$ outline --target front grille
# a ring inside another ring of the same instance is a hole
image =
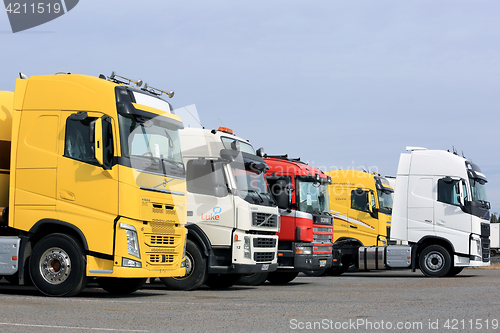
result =
[[[313,253],[320,252],[327,252],[331,253],[332,252],[332,248],[331,244],[328,245],[316,245],[315,244]]]
[[[330,234],[313,234],[313,242],[331,242],[332,238],[332,235]]]
[[[313,232],[325,232],[332,233],[332,228],[327,228],[317,227],[313,227]]]
[[[153,233],[158,234],[174,234],[175,232],[175,228],[172,226],[164,222],[150,222],[149,225],[151,226],[152,230]],[[175,221],[171,221],[174,222],[175,224]]]
[[[173,263],[175,255],[171,254],[149,254],[149,262],[152,264],[164,264]]]
[[[481,237],[482,255],[482,261],[485,262],[489,262],[490,260],[490,239],[487,237]]]
[[[154,235],[150,235],[150,244],[153,245],[174,245],[175,243],[175,238],[171,236]]]
[[[253,241],[253,247],[256,248],[272,248],[276,247],[276,242],[277,240],[273,238],[254,238]]]
[[[274,257],[275,253],[273,252],[255,252],[254,255],[254,260],[257,262],[266,262],[274,260]]]
[[[255,226],[274,228],[276,228],[278,224],[278,216],[274,214],[261,213],[253,212],[252,215],[252,225]]]

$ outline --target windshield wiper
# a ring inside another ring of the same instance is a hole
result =
[[[160,159],[162,162],[162,166],[163,172],[166,176],[165,162],[170,163],[168,164],[173,165],[176,167],[180,169],[183,169],[183,164],[182,162],[174,161],[175,160],[164,159],[162,154],[160,155]]]
[[[255,193],[257,194],[261,201],[261,202],[265,202],[265,201],[262,197],[258,191],[251,189],[245,189],[247,190],[243,190],[243,191]]]

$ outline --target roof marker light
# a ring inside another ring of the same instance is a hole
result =
[[[222,127],[222,126],[218,128],[218,131],[224,132],[229,134],[233,135],[233,130],[229,128],[225,127]]]

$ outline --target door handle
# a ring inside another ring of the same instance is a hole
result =
[[[65,200],[74,201],[75,201],[75,195],[71,192],[65,190],[61,190],[59,193],[60,198]]]
[[[352,225],[348,225],[352,228],[356,229],[359,227]]]

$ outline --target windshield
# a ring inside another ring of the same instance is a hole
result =
[[[385,189],[381,189],[377,190],[379,201],[379,211],[386,214],[390,214],[392,213],[393,201],[393,193],[395,193],[391,190]]]
[[[265,205],[269,205],[274,202],[267,188],[267,184],[265,180],[262,172],[232,167],[234,177],[238,191],[240,197],[246,201],[251,203]]]
[[[184,169],[177,126],[161,119],[164,117],[149,118],[144,116],[130,115],[123,115],[119,114],[119,121],[122,151],[122,156],[130,158],[132,167],[142,171],[180,177],[184,177]]]
[[[486,182],[482,180],[471,178],[469,178],[470,183],[471,187],[472,201],[480,202],[482,203],[486,203],[487,199],[485,187]]]
[[[255,151],[252,145],[249,144],[249,143],[234,139],[234,138],[225,137],[221,137],[221,140],[224,146],[224,148],[229,149],[233,149],[232,146],[233,142],[237,141],[239,144],[239,150],[242,152],[248,153],[254,155],[255,155]]]
[[[297,180],[298,196],[298,210],[304,212],[320,214],[327,213],[330,211],[329,204],[328,190],[326,185],[321,185],[317,182],[309,182],[305,181]]]

